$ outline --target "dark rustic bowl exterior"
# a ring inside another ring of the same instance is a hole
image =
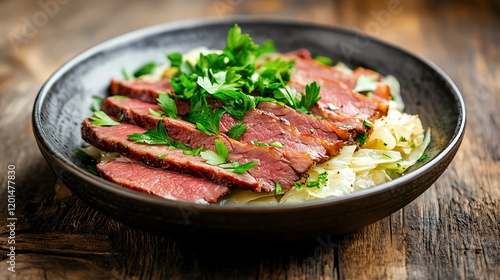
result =
[[[41,152],[60,180],[87,203],[113,218],[141,229],[163,233],[197,233],[227,236],[251,237],[255,241],[294,240],[328,234],[340,234],[360,228],[387,216],[408,204],[432,185],[447,167],[457,152],[463,136],[466,116],[463,99],[451,80],[434,65],[399,48],[359,33],[343,29],[293,21],[264,18],[244,18],[223,20],[201,20],[156,26],[127,34],[105,42],[88,50],[74,58],[57,71],[41,89],[35,102],[33,114],[33,129]],[[148,61],[165,61],[165,53],[177,51],[184,52],[195,47],[224,48],[227,31],[236,22],[259,43],[269,38],[274,40],[278,50],[284,52],[306,47],[315,55],[321,54],[346,63],[351,67],[362,66],[396,76],[401,83],[403,96],[409,113],[419,114],[425,127],[431,127],[433,140],[427,151],[429,159],[411,169],[402,177],[382,185],[345,196],[293,205],[262,207],[244,205],[236,206],[201,205],[167,200],[124,188],[89,173],[73,151],[81,145],[80,122],[91,114],[89,108],[92,95],[106,96],[111,77],[120,77],[121,68],[132,69]]]

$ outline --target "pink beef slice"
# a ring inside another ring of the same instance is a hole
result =
[[[231,190],[228,187],[203,179],[184,174],[179,173],[157,168],[153,168],[132,160],[121,158],[102,162],[97,165],[97,169],[102,177],[108,180],[128,188],[168,199],[204,204],[216,202],[222,196],[226,194]]]

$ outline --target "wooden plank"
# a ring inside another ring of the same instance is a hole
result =
[[[493,1],[460,2],[401,1],[401,12],[390,14],[390,18],[380,31],[369,33],[402,46],[433,61],[450,75],[464,95],[468,108],[468,127],[462,146],[450,167],[428,191],[403,209],[384,219],[355,232],[338,237],[328,236],[285,246],[248,247],[242,246],[201,244],[192,240],[181,240],[156,235],[131,228],[108,218],[86,205],[55,179],[36,146],[31,129],[31,106],[38,90],[47,77],[64,62],[79,52],[101,41],[124,32],[168,21],[209,16],[220,18],[238,14],[261,14],[286,16],[328,24],[339,24],[367,32],[367,25],[388,9],[389,2],[360,1],[354,6],[351,1],[288,1],[240,1],[218,0],[201,2],[189,0],[178,1],[130,2],[92,0],[84,2],[71,1],[59,7],[59,11],[15,52],[10,40],[0,40],[0,157],[0,168],[15,163],[17,174],[18,226],[17,279],[48,279],[179,278],[346,279],[401,278],[432,279],[496,279],[500,274],[500,148],[498,141],[500,126],[500,68],[498,3]],[[26,17],[30,18],[43,8],[35,1],[10,1],[0,1],[0,33],[6,36]],[[13,277],[7,270],[6,213],[2,210],[0,214],[0,279],[8,279]],[[6,197],[4,172],[0,171],[0,197]],[[6,201],[1,199],[0,209],[6,209]]]

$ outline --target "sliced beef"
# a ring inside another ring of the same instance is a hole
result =
[[[249,127],[238,141],[248,143],[255,141],[266,143],[278,142],[283,144],[283,150],[290,151],[300,151],[308,153],[315,162],[322,162],[337,154],[340,149],[340,145],[337,141],[333,142],[324,140],[309,133],[305,134],[298,130],[282,119],[280,119],[270,113],[259,110],[251,110],[246,113],[243,123]],[[168,87],[164,81],[157,82],[154,86],[144,87],[142,82],[135,83],[128,81],[117,81],[113,80],[112,93],[118,95],[124,95],[134,99],[156,104],[156,99],[161,89],[167,90]],[[240,122],[228,114],[224,114],[221,120],[219,127],[221,133],[225,133],[235,124]],[[181,116],[185,115],[189,109],[189,101],[180,99],[176,99],[176,104],[178,108],[178,114]],[[151,104],[144,104],[134,103],[134,106],[146,110],[150,108],[161,112],[161,109],[157,106],[151,106]],[[115,105],[121,101],[114,100]],[[146,92],[144,88],[148,89]]]
[[[110,87],[110,93],[113,95],[121,95],[146,102],[156,104],[159,93],[165,92],[166,93],[174,93],[174,89],[172,87],[170,83],[170,78],[165,77],[158,81],[154,82],[138,80],[126,81],[128,80],[120,80],[112,79]],[[188,111],[190,107],[189,101],[177,98],[175,99],[179,115],[185,115]]]
[[[224,142],[229,151],[229,161],[236,161],[242,163],[254,160],[261,163],[248,171],[248,173],[257,179],[263,187],[264,191],[273,191],[276,180],[283,184],[285,189],[292,187],[295,180],[301,175],[308,171],[313,162],[309,154],[303,152],[285,151],[281,151],[277,148],[273,147],[262,147],[240,142],[223,135],[214,136],[210,136],[197,129],[195,125],[179,119],[165,118],[161,119],[150,114],[148,109],[156,107],[132,99],[124,100],[118,100],[114,98],[108,98],[104,103],[102,109],[108,114],[116,117],[123,113],[123,121],[128,122],[149,129],[153,129],[160,120],[161,120],[171,138],[192,147],[198,147],[202,145],[207,149],[215,151],[215,140],[219,140]]]
[[[292,73],[292,81],[296,81],[297,77],[295,74],[301,75],[304,72],[316,78],[320,78],[332,80],[335,80],[344,84],[350,89],[354,89],[357,83],[358,78],[362,75],[369,76],[376,76],[378,81],[377,83],[377,87],[373,92],[374,95],[378,96],[383,100],[390,100],[391,95],[389,86],[379,81],[384,77],[374,71],[360,67],[356,68],[352,73],[348,73],[337,68],[325,65],[318,62],[313,59],[309,51],[304,49],[301,49],[293,52],[281,54],[270,54],[263,57],[263,59],[275,59],[280,58],[287,61],[294,60],[295,73]]]
[[[368,120],[372,121],[382,116],[386,115],[388,108],[375,100],[354,92],[343,84],[337,81],[331,80],[317,79],[316,81],[321,88],[320,92],[321,100],[310,109],[313,114],[324,118],[331,122],[335,127],[335,132],[344,140],[348,140],[354,133],[366,133],[370,128],[364,125],[364,120]],[[300,92],[305,90],[305,84],[290,81],[288,85]]]
[[[338,141],[336,143],[332,143],[310,134],[302,134],[298,129],[293,126],[285,119],[281,119],[270,113],[256,109],[251,110],[246,113],[242,123],[248,126],[247,130],[243,133],[239,141],[246,143],[251,143],[255,141],[266,143],[278,142],[282,144],[285,151],[299,151],[308,153],[315,162],[322,162],[337,154],[340,149]],[[220,129],[221,133],[226,133],[233,125],[240,122],[228,114],[224,114],[220,123]]]
[[[349,130],[340,128],[325,120],[300,112],[289,107],[270,102],[260,102],[257,107],[260,110],[271,113],[281,119],[285,120],[300,131],[303,134],[308,134],[316,136],[333,145],[335,145],[340,149],[342,146],[342,142],[339,135],[343,135],[343,140],[348,140],[352,138]]]
[[[128,139],[128,135],[136,133],[143,133],[147,130],[131,124],[121,124],[117,126],[105,127],[93,125],[87,118],[82,124],[82,139],[101,150],[109,152],[117,152],[126,157],[136,160],[149,166],[187,174],[206,179],[226,186],[260,190],[259,182],[247,173],[238,174],[219,167],[206,164],[202,157],[185,155],[182,150],[170,150],[166,145],[149,145],[137,143]]]
[[[188,175],[169,171],[162,169],[149,167],[138,162],[123,158],[113,160],[109,160],[98,164],[97,168],[101,176],[106,179],[128,188],[165,198],[170,199],[204,204],[216,202],[218,198],[228,193],[230,189],[226,186]]]

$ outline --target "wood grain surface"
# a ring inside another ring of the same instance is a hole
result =
[[[33,1],[5,0],[0,2],[0,256],[0,279],[161,279],[165,278],[210,279],[406,279],[500,279],[500,66],[500,1],[334,1],[320,0],[306,1],[194,0],[172,1],[107,1],[49,0]],[[34,99],[43,82],[59,67],[73,56],[97,43],[128,31],[165,22],[202,17],[224,17],[237,14],[275,15],[353,28],[396,44],[434,62],[451,77],[463,94],[467,105],[468,123],[462,146],[449,168],[428,191],[398,212],[362,229],[339,237],[321,236],[313,240],[282,246],[252,247],[205,243],[159,236],[128,227],[104,216],[81,201],[56,179],[40,153],[31,130],[31,112]],[[7,215],[7,170],[9,163],[16,166],[16,273],[8,272],[9,234]]]

